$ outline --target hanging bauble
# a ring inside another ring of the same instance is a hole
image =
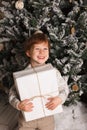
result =
[[[70,3],[72,3],[72,0],[69,0]]]
[[[73,92],[74,91],[78,91],[79,90],[79,86],[76,84],[75,83],[72,87]]]
[[[20,10],[24,8],[24,4],[22,0],[18,0],[15,4],[15,8]]]
[[[75,34],[75,30],[76,31],[74,27],[71,28],[71,33],[72,35]]]
[[[4,47],[3,43],[0,43],[0,50],[1,52],[4,48]]]

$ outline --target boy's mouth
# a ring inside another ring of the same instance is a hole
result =
[[[40,57],[37,58],[39,59],[45,59],[45,57],[44,56],[40,56]]]

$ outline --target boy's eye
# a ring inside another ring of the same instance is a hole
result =
[[[48,48],[44,48],[44,50],[48,50]]]
[[[36,50],[40,50],[40,48],[33,48]]]
[[[34,50],[48,50],[48,48],[47,47],[42,49],[38,48],[34,48]]]

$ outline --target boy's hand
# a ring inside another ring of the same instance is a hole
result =
[[[53,110],[59,105],[62,103],[61,97],[60,99],[57,95],[56,97],[52,97],[48,98],[49,102],[45,105],[48,109]]]
[[[30,112],[32,111],[33,107],[33,103],[29,101],[31,100],[28,99],[26,99],[22,101],[18,104],[18,108],[23,111]]]

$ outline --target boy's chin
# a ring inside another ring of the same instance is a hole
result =
[[[44,62],[38,62],[38,65],[44,65],[46,63]]]

